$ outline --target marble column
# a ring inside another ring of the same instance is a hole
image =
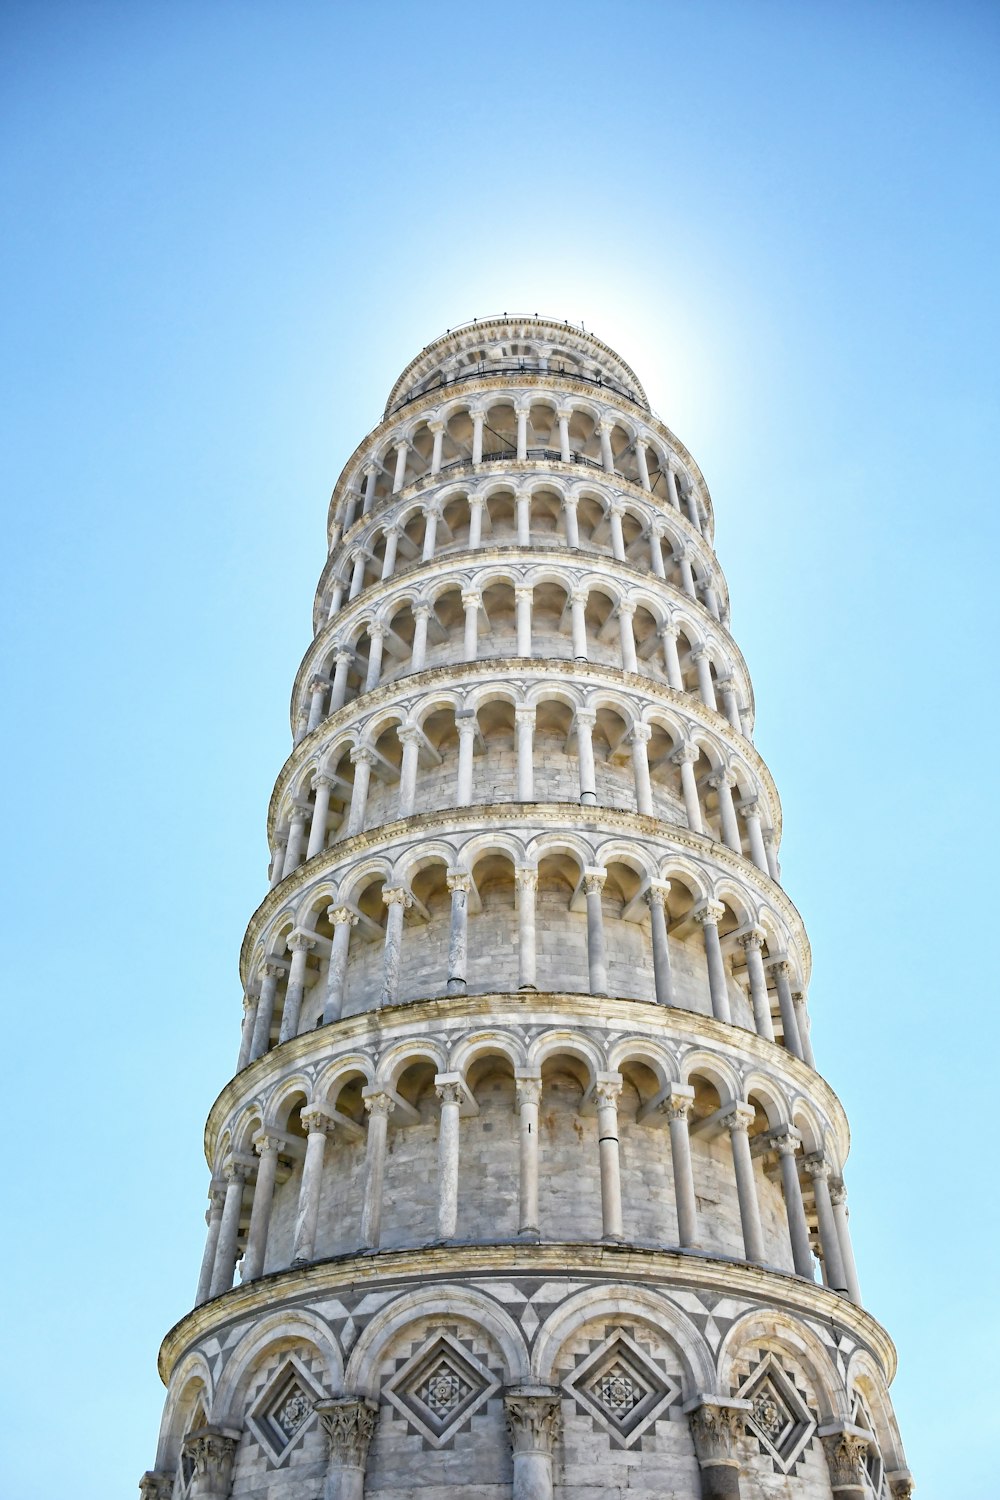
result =
[[[469,498],[470,525],[469,530],[469,550],[478,550],[482,544],[482,534],[483,514],[486,502],[482,496],[474,495]]]
[[[679,627],[672,623],[668,623],[658,629],[658,635],[662,643],[665,667],[669,686],[673,691],[685,692],[683,676],[681,669],[677,642],[679,634]]]
[[[378,1419],[378,1403],[370,1398],[347,1395],[315,1402],[315,1408],[327,1440],[329,1457],[323,1492],[323,1500],[363,1500],[368,1452]]]
[[[345,647],[338,647],[334,654],[334,674],[331,692],[330,709],[331,714],[341,708],[345,702],[349,668],[353,660],[353,652]]]
[[[847,1205],[847,1190],[842,1180],[832,1180],[830,1184],[831,1202],[838,1235],[849,1297],[857,1305],[862,1306],[863,1302],[857,1272],[849,1226],[849,1211]]]
[[[792,991],[792,997],[803,1059],[810,1068],[817,1069],[810,1036],[810,1021],[807,1009],[805,993],[801,991]]]
[[[749,1129],[755,1118],[754,1107],[735,1102],[719,1122],[729,1131],[745,1255],[748,1262],[760,1263],[764,1262],[764,1243],[757,1187],[749,1140]]]
[[[368,628],[370,645],[368,662],[363,692],[372,692],[378,685],[381,677],[382,661],[384,645],[384,629],[376,623],[371,623]]]
[[[648,756],[648,746],[652,733],[651,727],[644,723],[634,723],[628,737],[631,752],[633,773],[636,791],[637,812],[644,815],[653,815],[654,811]]]
[[[226,1194],[226,1186],[213,1183],[209,1195],[209,1208],[206,1216],[207,1222],[207,1237],[195,1297],[195,1306],[199,1306],[209,1299]]]
[[[691,659],[695,663],[699,686],[699,694],[704,704],[710,709],[717,712],[717,704],[711,671],[711,655],[705,648],[698,648],[691,653]]]
[[[359,922],[359,915],[349,907],[331,905],[325,913],[333,926],[333,935],[327,975],[327,984],[322,1023],[328,1024],[341,1018],[344,1003],[351,930]]]
[[[826,1282],[831,1289],[846,1294],[849,1289],[831,1197],[829,1180],[832,1170],[830,1164],[820,1152],[805,1156],[803,1164],[806,1172],[812,1180],[821,1252]]]
[[[611,442],[611,433],[614,425],[612,420],[602,419],[598,424],[597,430],[599,435],[602,463],[606,473],[614,474],[614,460]]]
[[[738,940],[745,953],[751,1002],[754,1017],[755,1029],[758,1035],[770,1041],[774,1040],[769,997],[762,955],[765,938],[763,929],[755,927],[740,935]]]
[[[381,471],[378,463],[373,462],[366,466],[364,471],[366,479],[362,512],[365,516],[373,510],[377,480]]]
[[[212,1299],[231,1289],[235,1272],[246,1169],[242,1162],[230,1161],[223,1171],[227,1183],[209,1295]]]
[[[367,802],[371,773],[377,758],[373,750],[366,746],[356,746],[350,753],[350,760],[355,768],[355,772],[347,820],[346,836],[351,837],[364,831]]]
[[[297,868],[301,862],[305,837],[305,827],[311,816],[311,808],[296,803],[289,814],[290,825],[281,878],[285,878]]]
[[[380,580],[384,582],[391,578],[395,570],[400,532],[398,527],[392,526],[385,530],[385,545]]]
[[[516,459],[521,462],[525,461],[527,456],[527,429],[529,414],[529,408],[520,406],[515,409],[517,427],[516,442]]]
[[[624,512],[624,507],[620,501],[613,500],[609,503],[607,514],[609,522],[612,548],[612,555],[616,561],[626,561],[626,555],[622,519]]]
[[[814,1281],[814,1263],[802,1198],[797,1168],[796,1153],[800,1144],[798,1133],[789,1129],[773,1134],[770,1142],[778,1154],[784,1200],[794,1267],[796,1273],[810,1281]]]
[[[367,1136],[364,1191],[361,1226],[361,1240],[364,1248],[378,1249],[380,1240],[388,1117],[395,1107],[395,1099],[388,1093],[375,1088],[363,1094],[364,1106],[369,1116]]]
[[[410,669],[414,673],[423,670],[426,660],[427,637],[429,620],[432,610],[430,604],[418,601],[412,605],[412,613],[414,621],[414,631],[411,649]]]
[[[686,1085],[674,1085],[665,1097],[662,1107],[667,1115],[670,1140],[679,1243],[685,1249],[698,1247],[698,1226],[697,1207],[690,1147],[689,1114],[694,1102],[694,1089]]]
[[[307,1263],[313,1259],[322,1189],[323,1168],[327,1139],[332,1133],[335,1124],[322,1109],[312,1106],[301,1112],[302,1124],[308,1131],[305,1157],[299,1192],[292,1261],[293,1266]]]
[[[309,714],[307,722],[307,733],[317,728],[323,718],[323,710],[325,695],[330,684],[325,677],[317,675],[311,678],[309,683],[310,701]]]
[[[573,414],[570,409],[561,408],[557,412],[560,440],[560,460],[566,464],[572,461],[569,431],[569,422]]]
[[[516,516],[516,530],[517,546],[528,547],[531,541],[530,514],[530,493],[526,491],[518,491],[515,498]]]
[[[383,974],[378,1007],[394,1005],[398,998],[400,970],[401,946],[405,912],[413,903],[412,895],[400,887],[392,888],[384,887],[381,897],[387,908],[383,961]]]
[[[596,785],[596,775],[592,737],[593,731],[596,721],[596,714],[593,710],[577,709],[575,717],[575,723],[580,786],[580,805],[597,805]]]
[[[719,902],[705,901],[692,912],[692,918],[702,926],[713,1015],[720,1021],[731,1022],[731,1016],[725,965],[718,928],[718,923],[726,910]]]
[[[588,594],[587,590],[574,590],[570,596],[573,656],[576,661],[588,661],[586,619],[585,613]]]
[[[741,1500],[740,1478],[741,1472],[740,1447],[746,1431],[746,1420],[752,1406],[749,1401],[699,1394],[684,1405],[683,1410],[688,1416],[701,1478],[701,1500]]]
[[[790,982],[788,960],[782,955],[777,955],[767,961],[774,977],[782,1023],[783,1041],[784,1045],[795,1057],[803,1059],[803,1052]]]
[[[620,643],[623,670],[634,674],[638,672],[638,662],[635,643],[633,621],[636,606],[630,601],[622,600],[617,607]]]
[[[652,881],[645,898],[650,911],[652,952],[655,995],[658,1004],[673,1006],[675,1001],[669,946],[666,905],[670,881]]]
[[[440,420],[428,422],[428,429],[431,433],[433,439],[430,471],[432,475],[438,474],[441,468],[443,453],[443,441],[445,426],[444,422]]]
[[[409,448],[408,442],[405,438],[397,440],[395,452],[395,463],[392,493],[397,494],[404,488],[406,464]]]
[[[436,532],[439,515],[437,508],[433,505],[429,505],[424,509],[425,523],[425,530],[422,549],[421,561],[426,563],[433,560],[436,544]]]
[[[729,771],[718,771],[709,777],[709,783],[717,792],[719,807],[721,841],[736,854],[742,854],[742,846],[732,793],[732,789],[735,784],[735,778]]]
[[[670,758],[673,764],[679,766],[682,794],[689,828],[694,832],[701,834],[704,829],[697,783],[694,767],[699,758],[700,752],[697,746],[686,743],[673,752]]]
[[[478,618],[481,602],[479,594],[474,592],[462,593],[462,603],[465,614],[463,652],[463,658],[466,662],[476,660],[478,652]]]
[[[520,1386],[508,1388],[504,1396],[506,1423],[513,1450],[513,1479],[511,1500],[553,1500],[552,1452],[561,1430],[561,1404],[558,1392],[549,1388]]]
[[[723,699],[724,713],[732,728],[738,733],[742,734],[742,724],[736,687],[731,677],[722,680],[719,684]],[[718,605],[711,613],[718,619]]]
[[[517,1073],[515,1077],[516,1100],[519,1140],[519,1236],[538,1239],[540,1232],[539,1201],[539,1156],[538,1115],[541,1092],[541,1078],[535,1074],[527,1075]]]
[[[583,881],[586,898],[588,961],[590,991],[592,995],[606,995],[608,991],[608,971],[602,907],[602,893],[607,871],[593,868],[583,870]]]
[[[747,830],[751,858],[756,867],[766,876],[770,873],[762,834],[758,799],[752,798],[743,800],[739,807],[743,815]]]
[[[422,737],[420,729],[415,723],[407,722],[397,728],[397,736],[402,748],[398,794],[398,816],[407,817],[413,813],[415,805],[417,774],[420,748]]]
[[[653,575],[661,580],[665,580],[666,576],[662,550],[662,534],[654,522],[650,524],[648,535],[650,554],[650,564]]]
[[[474,710],[457,710],[455,716],[459,745],[456,802],[458,807],[471,805],[472,801],[475,738],[478,731],[478,721]]]
[[[870,1434],[846,1423],[832,1423],[820,1428],[819,1433],[826,1459],[832,1493],[836,1500],[866,1500],[872,1493],[866,1480],[865,1463],[871,1441]]]
[[[186,1437],[181,1446],[181,1470],[190,1476],[185,1492],[186,1500],[227,1500],[230,1494],[233,1465],[239,1438],[239,1430],[212,1425],[199,1428]]]
[[[515,871],[519,943],[519,990],[536,990],[536,895],[538,878],[537,869],[518,866]]]
[[[360,545],[355,552],[350,586],[348,592],[348,601],[353,601],[363,590],[367,562],[369,561],[369,553]]]
[[[451,897],[450,932],[446,989],[448,994],[465,994],[467,990],[468,912],[468,901],[472,883],[470,873],[459,869],[449,869],[446,876],[447,884]]]
[[[533,590],[529,587],[519,587],[514,590],[516,613],[517,656],[529,658],[532,656],[532,598]]]
[[[677,566],[680,574],[682,591],[692,600],[697,599],[694,582],[690,550],[686,547],[681,547],[673,553],[673,561]]]
[[[472,463],[477,466],[483,462],[483,436],[486,414],[483,410],[475,410],[471,413],[473,428]]]
[[[260,1159],[254,1188],[250,1220],[244,1257],[242,1278],[244,1282],[254,1280],[262,1274],[265,1265],[267,1240],[281,1141],[265,1130],[254,1137],[254,1148]]]
[[[624,1239],[622,1203],[619,1134],[618,1129],[618,1103],[623,1085],[619,1074],[603,1078],[599,1076],[594,1088],[594,1097],[597,1109],[598,1135],[602,1212],[602,1239],[607,1242],[618,1243]]]
[[[578,516],[577,509],[578,501],[576,497],[566,497],[563,501],[563,507],[565,518],[565,528],[567,545],[573,549],[579,549],[580,544]]]
[[[441,1240],[452,1239],[456,1233],[459,1177],[460,1114],[462,1100],[461,1086],[456,1076],[446,1074],[436,1076],[435,1087],[440,1106],[438,1166],[438,1202],[437,1237]]]
[[[517,759],[517,786],[518,800],[524,802],[534,801],[533,762],[533,735],[536,711],[534,705],[516,707],[515,712]]]
[[[251,1059],[253,1036],[257,1012],[258,996],[249,992],[244,996],[243,1007],[243,1019],[241,1027],[241,1040],[236,1071],[240,1072],[245,1068]]]
[[[309,954],[316,946],[316,937],[304,931],[295,931],[287,938],[288,947],[292,954],[279,1034],[279,1044],[289,1041],[298,1034],[299,1021],[305,986],[305,977]]]
[[[279,960],[272,958],[265,961],[263,966],[260,995],[258,1000],[251,1051],[251,1061],[255,1061],[267,1052],[270,1046],[270,1036],[279,978],[286,972],[286,965]]]
[[[322,851],[326,843],[330,799],[334,781],[333,777],[325,773],[318,773],[313,777],[311,785],[314,791],[314,801],[308,843],[305,858],[310,859]]]
[[[644,439],[637,438],[634,445],[636,462],[641,487],[649,493],[651,486]]]

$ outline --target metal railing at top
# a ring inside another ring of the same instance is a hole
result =
[[[655,415],[644,401],[618,383],[600,376],[593,377],[569,370],[550,360],[544,370],[534,361],[514,357],[514,359],[480,361],[449,378],[440,373],[437,381],[420,387],[403,398],[385,412],[384,419],[394,414],[412,402],[436,391],[442,391],[466,381],[497,375],[517,374],[550,375],[608,391],[626,400],[651,416]]]

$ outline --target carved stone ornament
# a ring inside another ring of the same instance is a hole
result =
[[[891,1472],[887,1476],[893,1500],[910,1500],[915,1491],[915,1484],[912,1475],[909,1470],[904,1469]]]
[[[505,1418],[514,1453],[541,1452],[549,1455],[561,1432],[562,1417],[559,1397],[554,1391],[523,1387],[514,1387],[507,1390],[504,1395]]]
[[[378,1417],[378,1405],[367,1398],[346,1396],[315,1402],[314,1406],[329,1444],[331,1462],[340,1466],[364,1469],[370,1444]]]
[[[838,1431],[820,1434],[826,1456],[831,1485],[834,1492],[843,1489],[862,1491],[866,1488],[864,1463],[870,1440],[869,1435],[858,1430],[845,1427]]]
[[[745,1433],[746,1415],[750,1406],[749,1402],[740,1400],[725,1402],[706,1397],[698,1400],[688,1412],[698,1462],[700,1466],[720,1465],[735,1466],[739,1464],[738,1440]]]
[[[173,1471],[146,1471],[140,1480],[139,1484],[140,1500],[171,1500],[175,1481],[175,1475]]]
[[[239,1438],[235,1431],[211,1426],[197,1429],[185,1439],[182,1448],[182,1457],[186,1471],[191,1474],[188,1493],[192,1496],[222,1497],[228,1496],[235,1453]]]

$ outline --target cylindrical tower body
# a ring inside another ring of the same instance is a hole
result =
[[[726,1497],[908,1494],[910,1484],[889,1400],[894,1348],[860,1302],[842,1182],[849,1128],[838,1098],[813,1065],[806,1000],[811,955],[802,921],[779,881],[780,803],[754,741],[752,683],[729,627],[728,591],[714,551],[712,502],[693,457],[651,411],[633,371],[597,338],[555,320],[498,318],[462,327],[427,346],[394,386],[383,420],[352,455],[334,492],[312,638],[292,690],[293,747],[270,800],[270,886],[250,923],[240,958],[245,998],[240,1065],[208,1116],[209,1238],[195,1308],[166,1336],[160,1360],[169,1395],[156,1464],[142,1482],[148,1497],[465,1497]]]

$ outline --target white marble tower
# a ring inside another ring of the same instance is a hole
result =
[[[250,921],[241,956],[245,1014],[237,1069],[208,1114],[209,1231],[194,1307],[165,1337],[159,1360],[168,1395],[155,1466],[141,1480],[143,1500],[598,1500],[908,1497],[912,1489],[887,1391],[896,1358],[888,1336],[863,1307],[851,1248],[843,1175],[849,1140],[844,1108],[814,1063],[806,999],[811,954],[801,918],[780,883],[778,793],[752,741],[754,702],[713,543],[713,505],[695,460],[651,410],[634,372],[600,340],[564,322],[503,316],[454,329],[425,348],[393,386],[383,419],[348,460],[329,507],[329,550],[290,707],[295,742],[269,804],[270,888]]]

